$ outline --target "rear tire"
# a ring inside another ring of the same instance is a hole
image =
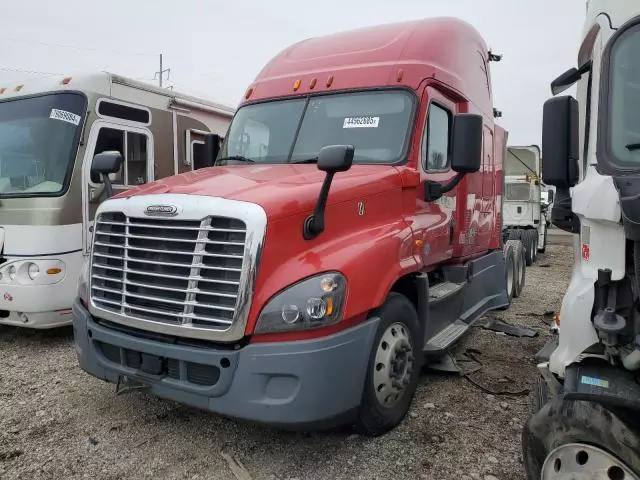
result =
[[[522,234],[522,239],[524,246],[526,254],[526,266],[530,266],[534,263],[534,259],[533,252],[534,242],[531,234],[532,230],[525,230]]]
[[[565,400],[561,397],[557,397],[530,418],[525,425],[522,436],[522,445],[525,470],[528,480],[550,480],[572,478],[591,478],[591,476],[577,476],[586,472],[591,473],[596,470],[591,463],[599,455],[591,447],[596,447],[613,456],[605,466],[603,472],[610,475],[601,478],[634,480],[628,475],[619,476],[623,467],[631,471],[640,479],[640,458],[637,453],[640,449],[640,437],[638,433],[625,425],[619,417],[599,404],[583,401]],[[556,449],[565,445],[570,455],[557,453]],[[548,473],[543,477],[541,472],[547,461],[545,469]]]
[[[543,227],[542,244],[538,246],[538,252],[541,253],[545,253],[547,244],[547,241],[548,227],[546,226]]]
[[[422,365],[422,347],[418,315],[414,306],[403,294],[392,292],[381,307],[370,315],[381,318],[373,343],[360,407],[358,412],[357,427],[360,432],[368,436],[379,436],[394,428],[403,420],[409,409],[416,390]]]
[[[505,261],[505,286],[508,300],[508,304],[506,306],[499,308],[502,310],[507,310],[510,306],[512,302],[514,292],[514,288],[517,274],[516,267],[516,252],[517,244],[521,242],[515,240],[509,240],[504,244],[503,253]]]
[[[522,293],[524,289],[526,277],[526,265],[525,254],[524,248],[521,241],[516,241],[515,250],[516,275],[514,289],[513,298],[518,298]]]

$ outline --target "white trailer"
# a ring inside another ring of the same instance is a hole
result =
[[[536,397],[536,411],[525,425],[522,438],[524,463],[529,480],[549,480],[574,479],[640,480],[640,3],[628,0],[590,0],[576,66],[559,76],[551,85],[554,96],[577,83],[577,99],[569,95],[559,96],[546,101],[543,112],[542,169],[545,182],[556,187],[551,220],[556,227],[574,234],[575,262],[571,280],[562,302],[559,318],[559,334],[538,355],[540,377]]]
[[[161,178],[211,165],[234,112],[233,108],[156,87],[107,72],[63,77],[53,77],[0,86],[0,324],[32,328],[53,328],[71,323],[71,309],[84,256],[89,254],[92,223],[96,209],[106,196],[101,178],[92,178],[89,172],[94,155],[107,151],[119,151],[123,158],[123,167],[113,177],[113,190],[119,192]]]

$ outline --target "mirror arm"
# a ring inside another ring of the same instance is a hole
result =
[[[448,183],[444,185],[438,182],[429,180],[425,182],[425,201],[429,202],[437,200],[457,186],[467,173],[457,173],[455,177]]]
[[[325,215],[325,209],[329,191],[335,172],[328,171],[325,176],[313,214],[306,218],[303,225],[303,236],[305,240],[311,240],[324,231]]]
[[[113,194],[113,190],[112,185],[108,176],[109,175],[105,173],[101,173],[102,178],[105,188],[107,196],[107,198],[109,198],[114,195]]]

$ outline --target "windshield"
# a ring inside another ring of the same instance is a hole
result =
[[[627,167],[640,167],[640,25],[636,25],[622,33],[611,50],[609,74],[609,86],[610,90],[609,101],[609,150],[613,157],[613,161]]]
[[[0,103],[0,197],[35,196],[49,196],[61,194],[68,182],[85,111],[85,98],[78,94],[65,92],[34,97],[11,99]]]
[[[355,147],[354,163],[395,163],[405,155],[414,103],[413,95],[404,91],[377,91],[371,92],[345,93],[269,102],[244,106],[239,109],[232,122],[227,138],[216,163],[218,165],[240,162],[259,163],[291,163],[314,160],[322,147],[330,145],[351,145]]]
[[[507,160],[504,165],[504,169],[505,175],[511,175],[515,176],[520,175],[534,174],[538,169],[538,160],[536,155],[533,151],[526,149],[516,149],[508,148],[507,153]]]

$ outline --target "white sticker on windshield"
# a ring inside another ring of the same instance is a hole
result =
[[[75,125],[79,125],[81,118],[80,116],[73,113],[62,110],[56,109],[52,109],[49,118],[64,121]]]
[[[380,117],[365,116],[361,117],[345,117],[343,125],[343,129],[348,128],[377,128],[379,124]]]

